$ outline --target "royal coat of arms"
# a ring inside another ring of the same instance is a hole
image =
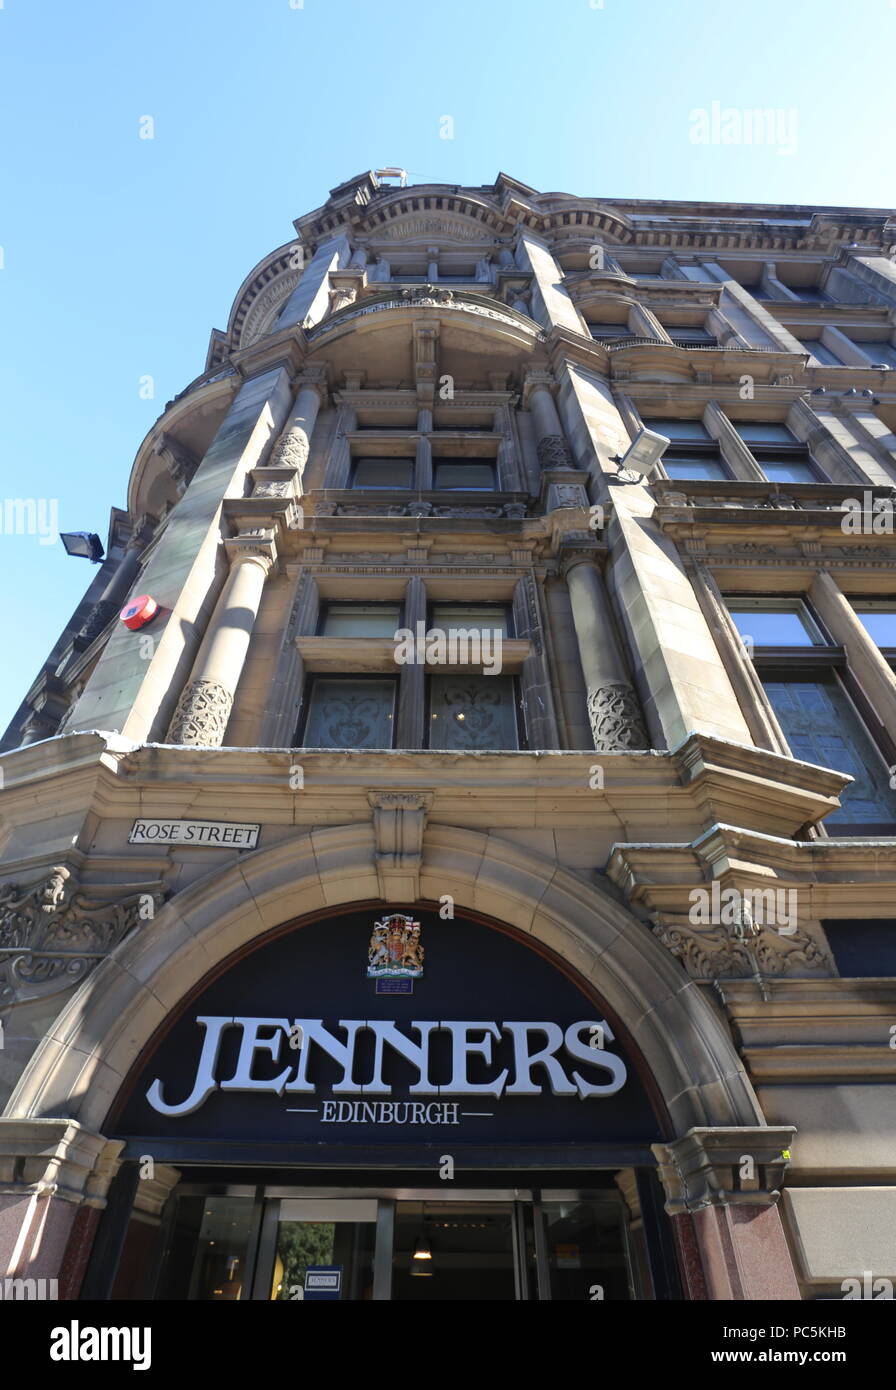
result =
[[[367,974],[368,978],[414,979],[421,978],[423,973],[424,949],[420,941],[421,926],[412,917],[399,914],[392,914],[375,923],[369,945]]]

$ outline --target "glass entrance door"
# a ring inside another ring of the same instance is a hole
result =
[[[639,1197],[634,1170],[622,1170],[600,1190],[528,1191],[515,1188],[444,1191],[440,1189],[350,1191],[266,1187],[214,1189],[183,1187],[170,1206],[155,1297],[194,1300],[254,1300],[283,1302],[348,1301],[508,1301],[521,1300],[612,1301],[661,1297],[647,1227],[652,1219]]]

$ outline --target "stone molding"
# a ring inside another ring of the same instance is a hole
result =
[[[769,1206],[778,1201],[789,1159],[789,1147],[796,1129],[792,1126],[719,1128],[695,1127],[676,1140],[650,1146],[659,1164],[659,1176],[666,1194],[666,1212],[671,1215],[730,1205]],[[752,1176],[743,1176],[744,1169],[752,1171]]]
[[[587,708],[596,752],[625,752],[634,749],[646,749],[650,746],[638,698],[633,688],[627,683],[618,682],[587,690]]]
[[[140,910],[149,907],[148,920],[165,899],[157,882],[146,884],[142,891],[133,887],[104,898],[80,888],[78,880],[65,866],[55,865],[30,887],[8,882],[0,887],[0,1008],[51,996],[78,985],[143,919]]]
[[[51,1197],[89,1207],[104,1208],[109,1186],[117,1170],[124,1141],[107,1139],[86,1129],[77,1121],[61,1118],[43,1118],[29,1119],[0,1117],[0,1195]]]
[[[233,702],[233,695],[217,682],[201,678],[189,682],[182,692],[168,731],[167,742],[173,744],[214,747],[219,747],[223,741]]]
[[[432,803],[432,795],[428,793],[380,791],[370,791],[367,798],[373,813],[376,869],[383,899],[415,901],[419,896],[419,879],[422,860],[423,837],[428,813]]]

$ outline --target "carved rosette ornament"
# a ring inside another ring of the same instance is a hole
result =
[[[143,920],[151,920],[165,899],[156,884],[147,885],[144,891],[131,889],[114,897],[101,900],[80,889],[69,869],[57,865],[27,889],[11,882],[0,886],[0,1008],[55,994],[76,985]]]
[[[587,699],[588,713],[596,752],[621,752],[648,748],[649,744],[637,695],[630,685],[620,682],[603,686],[597,689],[589,689]]]
[[[219,747],[223,741],[233,702],[233,695],[217,682],[201,678],[188,683],[182,693],[169,729],[167,741],[172,744],[192,746]]]
[[[570,468],[575,466],[568,444],[560,435],[544,435],[537,443],[537,456],[541,469]]]

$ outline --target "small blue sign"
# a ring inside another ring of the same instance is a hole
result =
[[[412,995],[414,991],[414,981],[410,978],[397,979],[377,978],[375,990],[376,995]]]
[[[304,1300],[339,1300],[341,1296],[341,1289],[343,1266],[310,1266],[306,1269],[304,1285]]]

